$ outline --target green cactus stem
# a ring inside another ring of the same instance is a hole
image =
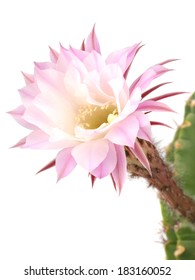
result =
[[[186,104],[183,124],[177,129],[175,136],[172,143],[168,146],[167,151],[167,160],[172,164],[175,178],[180,184],[184,193],[192,198],[195,198],[195,92],[189,99]],[[167,259],[176,260],[195,260],[195,225],[191,223],[185,219],[179,216],[174,212],[162,201],[161,206],[163,218],[163,223],[164,229],[166,236],[165,244],[165,248]]]
[[[161,204],[163,220],[163,224],[165,235],[165,248],[167,259],[176,260],[194,260],[195,258],[195,176],[195,92],[187,102],[185,110],[184,121],[182,125],[177,130],[173,141],[169,146],[167,150],[167,155],[166,162],[162,158],[154,145],[144,140],[138,139],[137,144],[141,146],[150,164],[152,177],[128,148],[126,148],[127,164],[127,169],[130,174],[137,177],[143,177],[148,181],[149,185],[154,187],[159,191],[159,195],[161,199]]]

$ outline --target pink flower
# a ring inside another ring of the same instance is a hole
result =
[[[152,81],[170,70],[163,66],[174,60],[169,60],[150,67],[129,86],[126,80],[127,75],[135,56],[141,47],[139,43],[121,50],[113,52],[105,59],[101,56],[100,46],[94,28],[83,43],[81,49],[71,47],[67,49],[61,46],[60,53],[50,48],[51,62],[35,63],[34,75],[24,74],[26,86],[19,91],[23,104],[10,113],[18,123],[31,130],[30,134],[18,142],[15,147],[39,149],[58,149],[59,151],[54,160],[44,167],[42,171],[55,165],[59,180],[73,171],[77,164],[83,167],[91,176],[93,183],[96,178],[102,178],[110,174],[115,187],[121,190],[126,177],[126,159],[124,147],[128,147],[147,170],[151,173],[148,160],[136,138],[140,138],[151,142],[151,125],[159,124],[164,125],[163,123],[149,121],[148,113],[152,111],[172,111],[168,106],[158,101],[162,99],[182,92],[171,93],[146,100],[145,97],[158,88],[167,83],[162,83],[147,90]]]

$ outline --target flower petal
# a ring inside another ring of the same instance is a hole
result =
[[[130,87],[129,91],[130,93],[131,94],[137,86],[138,87],[142,89],[140,90],[144,90],[153,80],[167,72],[172,70],[163,67],[165,66],[160,65],[156,64],[158,65],[155,65],[146,70],[143,74],[136,79]]]
[[[114,96],[110,95],[108,91],[102,90],[101,85],[99,79],[100,78],[98,72],[96,71],[91,71],[85,78],[85,83],[87,87],[88,91],[88,93],[87,102],[98,105],[103,105],[112,100],[114,100]]]
[[[117,156],[117,162],[116,166],[111,175],[113,181],[115,186],[119,188],[119,192],[121,192],[123,186],[126,179],[127,168],[126,157],[124,149],[124,147],[117,145],[115,145],[115,148]]]
[[[144,102],[140,103],[137,109],[139,111],[146,111],[144,112],[151,111],[168,112],[176,112],[170,108],[170,107],[163,103],[151,100],[146,100],[148,101],[142,101]]]
[[[156,101],[171,97],[173,96],[183,94],[188,92],[172,92],[170,93],[165,94],[149,99],[147,100],[151,100]]]
[[[169,128],[174,128],[164,123],[155,121],[150,121],[151,125],[158,125],[165,126]]]
[[[125,119],[118,123],[114,126],[111,129],[107,134],[105,137],[113,143],[120,145],[124,145],[133,147],[136,139],[139,128],[139,123],[136,117],[132,115],[130,115]]]
[[[32,83],[28,85],[27,86],[22,88],[18,90],[21,98],[24,105],[24,106],[28,107],[27,106],[31,105],[31,104],[33,100],[40,92],[40,91],[36,83]]]
[[[95,182],[97,178],[91,174],[89,173],[90,178],[91,176],[91,182],[93,188]]]
[[[100,165],[95,169],[90,172],[90,173],[96,177],[101,179],[102,178],[108,175],[113,171],[116,166],[117,161],[117,157],[115,147],[115,145],[109,142],[109,150],[106,157]]]
[[[29,129],[33,129],[32,130],[37,128],[36,126],[26,121],[23,117],[23,115],[25,111],[25,107],[22,105],[20,106],[19,106],[15,109],[9,112],[8,113],[21,125]]]
[[[42,172],[55,166],[55,162],[56,160],[55,159],[53,160],[46,165],[37,172],[36,174],[38,174]]]
[[[124,108],[127,101],[127,95],[128,91],[125,91],[124,88],[125,84],[124,80],[120,78],[115,78],[117,79],[111,79],[113,80],[109,81],[109,86],[112,88],[113,94],[115,97],[116,102],[117,106],[118,113],[121,113],[122,109]]]
[[[58,181],[62,178],[66,176],[73,171],[77,164],[73,157],[72,158],[71,150],[72,152],[72,148],[66,148],[59,152],[56,157],[56,169],[58,176]]]
[[[38,94],[31,102],[26,109],[24,115],[25,120],[37,126],[43,130],[47,133],[50,134],[49,130],[46,131],[45,128],[49,123],[50,128],[57,127],[60,129],[65,131],[66,133],[73,134],[74,130],[74,125],[73,127],[75,115],[74,107],[69,104],[71,104],[68,99],[60,95],[55,94],[52,89],[48,87],[48,91],[41,92],[41,94]]]
[[[21,139],[16,143],[16,144],[11,147],[11,148],[15,148],[20,147],[21,149],[26,142],[26,137],[25,137]]]
[[[100,139],[98,140],[82,143],[74,147],[72,151],[72,155],[77,163],[85,169],[90,172],[100,165],[106,157],[109,150],[109,145],[107,140],[105,139]]]
[[[65,94],[64,87],[64,74],[59,71],[58,71],[55,69],[39,69],[36,65],[35,70],[35,77],[37,85],[41,92],[45,92],[45,93],[52,90],[53,94],[55,94],[59,95],[60,93],[64,95]]]
[[[57,63],[58,57],[59,57],[59,53],[55,50],[53,48],[49,47],[50,51],[50,56],[51,60],[53,63]]]
[[[142,112],[141,112],[138,111],[134,113],[134,117],[135,115],[139,123],[139,130],[137,136],[138,137],[142,139],[146,140],[150,142],[152,142],[151,133],[151,124],[147,116],[147,115]]]
[[[81,50],[74,48],[71,46],[70,47],[70,51],[78,58],[82,61],[84,60],[89,53],[87,51]]]
[[[158,64],[163,65],[164,65],[171,62],[178,61],[180,59],[169,59],[164,61]]]
[[[151,176],[152,176],[150,165],[148,160],[141,146],[138,141],[136,141],[134,147],[135,148],[129,147],[131,151],[148,171]]]
[[[101,71],[105,66],[105,62],[103,58],[100,54],[93,50],[84,58],[83,62],[86,68],[89,72],[95,70],[98,72],[102,72]]]
[[[111,53],[106,60],[106,63],[110,64],[117,63],[120,67],[124,75],[125,72],[131,64],[137,52],[140,47],[140,43],[139,43],[137,44],[136,44],[131,47],[125,48],[121,50],[116,51]]]
[[[39,149],[40,148],[48,148],[49,140],[49,136],[47,134],[40,130],[35,130],[29,134],[26,138],[25,145],[24,143],[23,148]]]
[[[97,37],[95,31],[95,24],[91,32],[87,38],[84,43],[84,50],[90,52],[93,50],[94,50],[99,53],[101,53],[100,49],[100,45]]]
[[[144,98],[152,92],[164,85],[172,83],[170,82],[164,82],[166,83],[162,83],[155,86],[142,93],[141,98],[143,99]]]
[[[33,104],[31,105],[33,106],[29,106],[25,111],[23,117],[25,120],[26,121],[31,124],[34,125],[49,135],[51,133],[52,127],[54,127],[55,126],[53,122],[43,111],[38,108]]]
[[[42,149],[59,149],[71,147],[77,145],[79,142],[73,139],[69,139],[69,138],[62,135],[58,136],[58,132],[55,131],[54,133],[55,137],[52,137],[44,132],[40,130],[36,129],[37,130],[32,131],[26,138],[23,148]]]
[[[56,67],[56,65],[54,63],[50,62],[34,62],[34,63],[36,67],[37,68],[41,70],[50,69],[55,69]]]
[[[34,130],[27,136],[19,141],[14,147],[19,146],[23,148],[39,149],[40,148],[48,148],[49,140],[49,136],[47,134],[40,130]]]
[[[33,75],[22,72],[26,85],[33,83],[34,83],[34,76]]]

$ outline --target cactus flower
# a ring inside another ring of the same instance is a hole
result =
[[[29,135],[19,141],[14,147],[38,149],[57,149],[57,157],[44,167],[40,171],[56,166],[58,180],[66,176],[73,171],[77,164],[85,169],[90,175],[93,183],[96,178],[102,178],[110,174],[114,185],[120,192],[126,177],[126,161],[125,148],[130,150],[151,175],[150,164],[138,140],[143,139],[152,143],[150,126],[164,123],[149,120],[149,113],[153,111],[167,112],[172,110],[160,100],[183,92],[174,92],[151,98],[146,100],[149,94],[167,83],[162,83],[149,88],[152,81],[170,70],[164,65],[174,60],[168,60],[153,66],[148,69],[129,85],[126,79],[134,58],[141,47],[140,43],[111,53],[108,57],[104,58],[101,54],[99,42],[94,27],[86,40],[84,40],[80,49],[60,47],[60,53],[50,47],[50,62],[43,62],[35,63],[33,75],[23,73],[26,86],[19,90],[22,101],[22,105],[10,112],[17,122],[31,131]]]

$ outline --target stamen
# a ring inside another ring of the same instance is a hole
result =
[[[117,116],[118,116],[118,112],[115,104],[114,103],[110,103],[102,106],[92,105],[93,104],[83,105],[79,107],[78,112],[75,118],[76,124],[86,129],[95,129],[102,125],[103,124],[109,124],[114,121]]]

